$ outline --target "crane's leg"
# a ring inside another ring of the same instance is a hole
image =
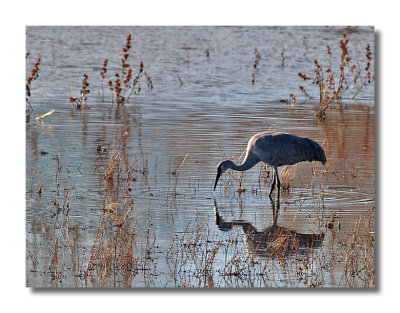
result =
[[[275,176],[277,181],[278,195],[278,199],[280,195],[280,186],[281,186],[278,173],[278,168],[276,167],[274,168],[275,174]]]
[[[275,186],[276,182],[276,176],[275,171],[273,171],[272,184],[271,182],[270,188],[269,197],[272,199],[271,195]]]

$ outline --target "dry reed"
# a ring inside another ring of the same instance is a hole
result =
[[[83,107],[87,108],[87,95],[90,91],[88,88],[89,84],[87,80],[88,78],[89,77],[85,74],[83,75],[82,86],[80,92],[80,96],[78,97],[74,97],[70,96],[70,103],[71,103],[75,104],[77,109],[81,109],[81,107]]]
[[[39,77],[39,67],[41,59],[42,58],[38,57],[32,68],[31,73],[26,82],[25,88],[26,90],[26,103],[28,106],[26,110],[28,113],[28,111],[32,111],[33,109],[31,105],[29,100],[31,95],[31,83]],[[28,51],[26,54],[26,60],[29,56],[30,54]]]
[[[153,88],[152,80],[148,74],[144,70],[144,66],[142,61],[140,62],[139,67],[137,74],[133,77],[133,71],[128,62],[129,55],[131,47],[131,41],[132,37],[130,33],[126,39],[126,43],[124,48],[122,50],[123,55],[121,59],[121,73],[114,73],[114,80],[109,79],[108,84],[109,88],[112,94],[112,101],[118,105],[122,105],[129,101],[130,97],[134,94],[138,93],[141,89],[140,85],[139,80],[143,73],[144,77],[145,76],[147,84],[149,90]],[[104,75],[107,71],[106,72],[106,67],[107,63],[105,62],[102,69],[101,76],[102,80],[104,80]]]
[[[351,64],[352,58],[349,56],[348,47],[349,40],[346,34],[343,34],[339,44],[341,52],[339,64],[339,68],[334,71],[332,64],[332,52],[330,47],[328,44],[326,47],[329,63],[325,70],[318,60],[314,60],[315,69],[314,70],[314,79],[311,84],[318,86],[319,90],[319,104],[317,112],[314,114],[321,120],[325,119],[326,115],[326,111],[332,103],[340,101],[343,97],[346,90],[350,90],[347,81],[348,76],[353,75],[353,85],[351,89],[356,86],[362,71],[359,69],[354,75],[354,69],[358,66],[355,64]],[[367,43],[366,52],[366,56],[365,77],[355,93],[351,98],[354,99],[359,93],[363,87],[370,83],[373,76],[370,71],[372,57],[371,54],[370,45]],[[303,73],[299,72],[298,75],[303,81],[308,81],[312,78]],[[299,86],[300,91],[308,98],[312,98],[303,86]]]

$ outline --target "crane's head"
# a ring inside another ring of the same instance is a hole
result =
[[[227,160],[219,163],[217,167],[217,174],[214,186],[214,191],[215,191],[218,181],[220,177],[227,169],[232,168],[233,162],[229,160]]]

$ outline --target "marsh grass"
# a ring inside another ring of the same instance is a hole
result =
[[[375,228],[374,207],[372,206],[367,212],[361,215],[355,222],[353,229],[347,235],[344,241],[340,242],[344,250],[344,270],[342,279],[345,287],[355,287],[360,286],[360,281],[362,287],[369,288],[375,286]]]
[[[325,233],[325,240],[306,249],[301,243],[302,237],[289,229],[274,226],[259,232],[246,221],[234,220],[224,236],[214,231],[214,227],[210,221],[189,223],[183,231],[172,235],[169,248],[162,252],[159,247],[160,239],[153,233],[150,216],[147,225],[135,214],[135,201],[126,190],[130,187],[124,167],[116,156],[120,155],[119,139],[114,141],[114,148],[103,164],[103,173],[107,173],[106,168],[114,168],[113,184],[103,183],[104,193],[103,207],[99,211],[98,223],[93,237],[88,235],[80,221],[71,222],[71,214],[74,210],[74,197],[68,182],[68,168],[63,166],[61,157],[58,157],[55,184],[58,191],[53,203],[54,212],[45,230],[48,253],[49,273],[53,287],[62,287],[74,281],[75,286],[92,287],[132,287],[138,279],[148,287],[174,286],[192,288],[240,287],[324,287],[327,283],[341,287],[375,287],[374,233],[374,206],[354,221],[354,227],[344,232],[341,226],[343,210],[325,216],[323,200],[313,214],[320,221],[316,223],[315,234]],[[35,268],[40,268],[40,262],[28,250],[28,258],[35,264]],[[158,268],[159,262],[167,264],[166,271]],[[341,274],[331,278],[333,272]],[[114,189],[110,194],[106,189]],[[217,226],[222,221],[217,219]],[[117,185],[115,179],[121,180]],[[121,196],[114,198],[116,193]],[[116,170],[121,172],[115,175]]]
[[[184,232],[181,236],[175,235],[172,239],[168,250],[166,254],[166,259],[169,270],[169,280],[173,281],[176,287],[214,287],[213,276],[215,271],[214,264],[215,258],[223,243],[215,237],[211,238],[209,224],[208,222],[202,225],[197,225],[196,229],[191,235],[190,232]]]
[[[123,105],[128,102],[131,96],[141,91],[140,79],[143,75],[148,89],[149,90],[153,89],[153,83],[149,74],[144,69],[143,61],[140,61],[136,74],[128,62],[130,54],[132,35],[128,34],[125,45],[122,49],[121,67],[120,72],[115,72],[112,79],[108,78],[108,87],[111,92],[111,101],[119,106],[119,105]],[[79,110],[82,106],[86,106],[87,95],[89,91],[87,88],[89,85],[87,81],[87,76],[85,73],[79,98],[70,95],[70,102],[75,104]],[[106,58],[103,63],[100,74],[100,82],[101,90],[100,97],[103,102],[104,100],[104,82],[107,78],[106,76],[108,72],[109,59]],[[28,80],[26,87],[28,93],[31,80],[35,79],[35,77],[32,78],[34,79]],[[38,66],[36,68],[38,72]]]
[[[294,179],[297,167],[297,164],[290,166],[283,166],[279,173],[280,180],[281,184],[281,189],[284,190],[289,190],[292,184],[293,180]]]
[[[75,104],[77,109],[81,109],[81,107],[83,107],[87,108],[87,95],[90,91],[88,88],[89,84],[87,80],[89,78],[88,77],[85,73],[83,76],[82,85],[79,97],[74,97],[70,96],[70,103],[71,103]]]
[[[102,177],[104,189],[103,206],[99,212],[99,220],[97,229],[92,240],[88,239],[80,222],[74,218],[74,224],[71,225],[71,214],[74,210],[73,199],[73,193],[68,181],[69,175],[69,167],[65,166],[65,173],[60,154],[56,156],[57,166],[55,178],[55,197],[52,202],[54,212],[44,227],[44,237],[47,243],[48,269],[52,286],[61,287],[72,278],[75,282],[75,286],[117,287],[121,285],[121,281],[129,282],[141,271],[148,270],[153,262],[150,256],[154,247],[155,238],[150,238],[150,222],[147,234],[147,244],[143,247],[137,245],[136,237],[137,219],[134,212],[134,199],[130,196],[131,166],[124,167],[121,161],[122,142],[127,138],[126,129],[121,129],[119,137],[115,136],[112,150],[109,157],[106,156],[106,162],[100,167],[103,171]],[[36,267],[41,263],[31,257]]]
[[[141,91],[141,87],[139,81],[141,76],[144,75],[146,80],[147,85],[149,90],[153,88],[152,80],[148,74],[144,70],[144,66],[141,60],[136,74],[134,74],[133,70],[129,64],[128,61],[130,53],[132,36],[129,34],[126,39],[126,43],[124,48],[122,49],[121,68],[120,73],[114,73],[114,79],[109,79],[108,84],[109,88],[112,94],[112,101],[118,105],[123,105],[128,102],[131,96]],[[104,80],[107,69],[107,65],[108,61],[107,58],[104,62],[101,74],[100,73],[102,81]]]
[[[72,199],[73,195],[68,183],[69,171],[68,165],[66,168],[66,173],[63,184],[61,185],[62,168],[60,155],[56,155],[57,165],[57,169],[55,181],[55,197],[52,203],[54,211],[50,217],[49,223],[44,225],[44,236],[48,250],[49,262],[49,272],[53,286],[57,287],[62,286],[67,276],[71,276],[75,278],[75,284],[77,278],[81,276],[82,256],[82,250],[81,237],[78,229],[80,222],[78,221],[71,225],[70,215],[72,208]]]
[[[53,190],[50,197],[48,188],[40,186],[34,195],[42,201],[51,198],[50,214],[42,219],[38,233],[44,241],[27,251],[27,259],[32,265],[33,270],[43,275],[43,281],[54,287],[129,287],[141,285],[148,287],[298,287],[375,287],[374,207],[354,220],[354,225],[350,231],[344,231],[343,221],[345,214],[343,207],[333,214],[326,214],[324,176],[345,175],[351,179],[355,176],[354,163],[352,169],[343,172],[319,171],[313,166],[312,180],[310,184],[312,201],[316,203],[307,217],[316,224],[315,232],[327,234],[322,247],[314,246],[305,249],[292,231],[279,228],[258,231],[241,220],[232,221],[230,232],[222,235],[208,219],[204,222],[199,222],[196,215],[184,230],[172,231],[168,249],[161,248],[166,235],[158,236],[165,229],[155,229],[152,224],[155,209],[162,211],[169,208],[161,204],[165,199],[151,200],[153,190],[147,177],[153,168],[149,166],[149,154],[139,149],[130,160],[128,153],[129,127],[116,128],[113,142],[107,147],[98,146],[99,166],[94,169],[98,171],[99,183],[99,201],[96,209],[88,208],[97,220],[94,225],[87,226],[86,216],[76,216],[78,205],[82,213],[82,201],[75,196],[76,187],[69,179],[69,167],[64,165],[60,154],[55,157],[57,163]],[[340,43],[341,55],[339,67],[333,72],[331,48],[327,46],[329,65],[322,67],[316,59],[313,84],[319,87],[319,108],[316,116],[323,119],[330,104],[342,99],[345,90],[354,89],[354,99],[363,88],[375,78],[371,70],[371,50],[368,44],[366,50],[366,65],[352,64],[347,52],[348,38],[344,35]],[[121,71],[114,73],[108,82],[113,102],[119,106],[129,101],[130,97],[141,90],[139,79],[146,83],[148,90],[153,88],[152,78],[146,73],[142,61],[138,66],[136,76],[130,64],[131,35],[128,35],[121,60]],[[168,207],[172,207],[178,195],[194,196],[200,188],[200,180],[192,182],[181,175],[189,168],[185,167],[189,153],[168,173],[170,180],[166,197]],[[257,191],[257,186],[251,186],[245,173],[234,173],[230,171],[221,179],[225,196],[237,195],[245,197],[248,190]],[[295,177],[296,165],[280,169],[281,188],[285,190],[292,188]],[[88,90],[87,74],[83,76],[81,95],[72,101],[78,108],[86,107]],[[38,58],[26,83],[26,102],[32,110],[29,101],[31,84],[39,75],[40,58]],[[149,197],[148,210],[138,210],[135,196],[147,188]],[[261,182],[270,183],[272,178],[270,170],[265,166],[260,168],[258,189],[262,189]],[[108,59],[105,59],[100,73],[103,99],[103,84],[108,78]],[[252,79],[254,85],[261,55],[255,48]],[[187,182],[193,195],[178,188]],[[285,51],[282,44],[281,65],[285,64]],[[36,251],[43,245],[46,252],[44,256]],[[295,104],[295,96],[291,94],[287,103]],[[294,200],[296,204],[306,200],[300,196]],[[307,37],[302,43],[308,54]],[[298,73],[305,82],[312,78]],[[265,193],[260,193],[261,202],[266,199]],[[303,93],[310,97],[304,87],[300,86]],[[160,268],[159,263],[166,263],[166,268]],[[154,173],[158,172],[155,160]],[[332,279],[333,273],[341,273]],[[183,81],[177,76],[180,86]],[[209,58],[209,47],[205,55]],[[209,214],[205,210],[199,214]]]
[[[359,62],[354,62],[348,51],[349,37],[344,33],[339,43],[341,53],[338,68],[334,68],[332,61],[332,52],[331,48],[328,44],[326,48],[329,61],[325,68],[316,60],[314,60],[315,69],[314,70],[314,79],[299,71],[298,75],[304,82],[308,81],[312,81],[312,85],[318,86],[319,90],[319,105],[315,115],[322,120],[326,118],[326,110],[333,104],[338,102],[344,98],[346,91],[357,88],[356,92],[349,98],[354,99],[362,89],[372,82],[374,78],[374,74],[370,72],[371,68],[372,55],[369,43],[366,45],[365,52],[366,64],[363,71]],[[311,98],[305,87],[301,85],[299,89],[307,98]],[[359,78],[363,75],[363,79]]]
[[[117,281],[129,281],[137,274],[139,258],[136,254],[136,231],[137,220],[133,223],[131,222],[132,218],[131,213],[133,203],[126,209],[117,207],[112,211],[105,211],[100,220],[98,230],[95,235],[93,243],[90,249],[88,260],[84,272],[84,279],[86,288],[90,285],[97,286],[107,286],[111,283],[113,287],[117,287]]]
[[[100,168],[104,175],[100,175],[104,189],[104,195],[103,206],[98,228],[91,247],[87,264],[85,270],[85,286],[99,286],[128,287],[139,273],[150,283],[152,275],[156,275],[157,265],[154,255],[155,251],[156,238],[151,231],[150,216],[147,228],[144,232],[142,230],[138,240],[138,219],[135,212],[135,202],[131,192],[134,187],[130,185],[138,180],[133,176],[139,172],[146,177],[148,170],[148,160],[144,153],[135,156],[135,161],[130,164],[128,153],[126,149],[126,142],[129,135],[128,127],[120,127],[115,130],[114,140],[112,148],[106,156],[106,160]]]

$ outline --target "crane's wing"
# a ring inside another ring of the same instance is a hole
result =
[[[325,154],[321,146],[312,140],[288,134],[280,134],[275,136],[267,135],[258,137],[254,142],[253,148],[258,157],[264,162],[273,166],[291,165],[303,161],[311,161],[316,160],[325,163],[326,159]]]

